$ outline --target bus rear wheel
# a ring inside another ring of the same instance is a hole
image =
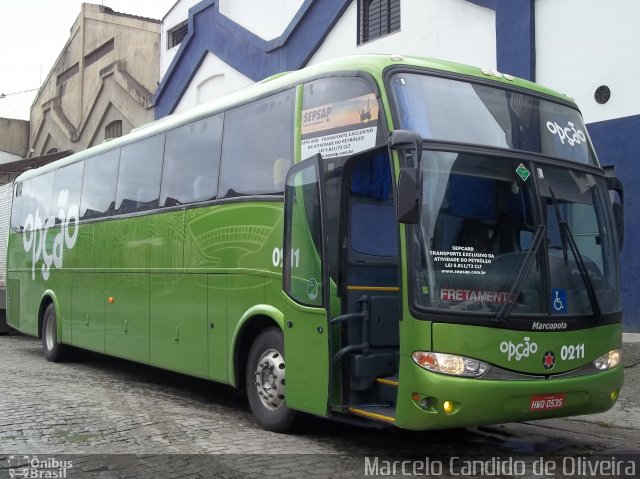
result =
[[[257,336],[250,350],[247,364],[246,375],[247,394],[252,413],[262,428],[275,432],[283,432],[290,429],[297,413],[287,407],[285,399],[285,373],[284,340],[282,332],[276,328],[270,328],[263,331]]]
[[[66,350],[65,346],[59,343],[57,339],[57,321],[55,307],[53,303],[52,303],[47,306],[44,315],[42,329],[42,341],[44,354],[47,360],[51,362],[59,362],[64,360],[66,356]]]

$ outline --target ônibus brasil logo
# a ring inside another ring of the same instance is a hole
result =
[[[46,282],[49,278],[51,266],[60,269],[63,264],[64,245],[70,250],[74,247],[78,234],[79,208],[75,203],[65,209],[68,199],[68,190],[62,190],[59,195],[57,204],[59,208],[58,215],[60,222],[60,230],[53,240],[51,251],[47,250],[47,233],[56,223],[56,217],[52,215],[43,220],[40,216],[40,210],[36,209],[35,214],[29,213],[24,224],[23,244],[25,251],[32,251],[32,279],[35,280],[35,272],[37,261],[44,260],[41,267],[42,277]]]

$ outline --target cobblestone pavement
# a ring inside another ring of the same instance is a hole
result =
[[[415,432],[392,429],[370,429],[314,418],[306,418],[297,432],[285,436],[261,430],[254,422],[244,397],[229,387],[91,353],[78,361],[56,364],[45,361],[38,339],[15,334],[0,337],[0,477],[8,477],[8,455],[37,454],[42,458],[57,454],[73,455],[72,477],[350,477],[364,474],[364,457],[377,455],[382,458],[433,457],[472,454],[500,455],[609,454],[640,450],[640,410],[638,388],[640,384],[640,343],[624,346],[630,360],[621,400],[611,412],[594,416],[447,431]]]

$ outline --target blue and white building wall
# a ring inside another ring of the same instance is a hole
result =
[[[635,88],[640,72],[636,53],[640,44],[640,3],[636,0],[453,0],[371,0],[400,4],[400,26],[393,33],[358,44],[358,0],[279,0],[275,2],[260,0],[179,0],[163,19],[161,66],[162,81],[155,95],[156,118],[180,111],[244,87],[281,71],[292,70],[339,56],[362,53],[398,53],[440,58],[499,70],[538,82],[574,97],[581,108],[602,164],[613,164],[626,187],[625,203],[626,233],[623,254],[623,298],[626,331],[640,331],[640,247],[634,241],[640,232],[640,224],[637,220],[640,203],[635,185],[640,181],[640,167],[634,158],[640,155],[640,97]],[[609,89],[610,97],[606,103],[596,102],[595,91],[604,85]],[[171,43],[171,35],[181,31],[184,36],[177,45]]]

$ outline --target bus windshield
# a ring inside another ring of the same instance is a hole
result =
[[[483,313],[493,316],[499,315],[507,302],[511,314],[559,314],[595,316],[620,310],[617,252],[611,228],[607,190],[603,179],[593,175],[534,162],[497,158],[488,155],[426,150],[423,155],[423,204],[420,224],[413,228],[412,244],[417,261],[413,261],[414,295],[417,307],[462,313]]]
[[[392,75],[390,85],[400,128],[414,130],[427,140],[459,142],[531,152],[597,166],[597,160],[580,113],[569,106],[513,91],[483,85],[420,74],[403,72]]]

